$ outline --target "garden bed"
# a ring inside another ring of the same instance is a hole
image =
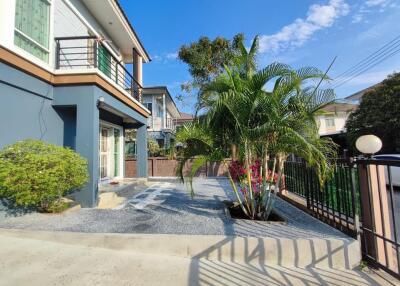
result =
[[[225,212],[228,217],[228,218],[240,220],[244,220],[257,221],[266,223],[270,223],[287,224],[287,221],[285,217],[281,214],[275,210],[273,209],[267,220],[257,219],[252,220],[247,217],[244,213],[240,206],[235,202],[235,203],[230,201],[226,201],[224,202],[225,206]]]

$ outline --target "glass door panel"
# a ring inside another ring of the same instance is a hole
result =
[[[114,172],[114,176],[116,177],[120,176],[120,156],[121,152],[120,147],[120,130],[115,128],[114,131]]]
[[[105,178],[109,177],[109,167],[108,169],[109,163],[109,129],[107,128],[101,127],[100,142],[100,175],[101,179],[105,179]]]

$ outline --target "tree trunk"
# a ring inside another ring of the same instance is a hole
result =
[[[237,147],[237,145],[235,144],[231,144],[231,159],[234,161],[238,160]]]

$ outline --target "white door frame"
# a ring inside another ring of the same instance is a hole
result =
[[[119,157],[119,175],[114,177],[110,178],[109,177],[101,179],[101,167],[100,169],[101,163],[101,154],[100,150],[101,146],[99,146],[99,172],[100,180],[103,181],[111,180],[116,179],[122,179],[124,176],[124,144],[123,146],[124,141],[123,128],[122,126],[117,125],[101,120],[100,119],[99,130],[99,145],[102,145],[100,144],[101,136],[102,136],[101,131],[102,127],[109,128],[111,131],[112,129],[111,136],[109,136],[109,143],[108,141],[110,148],[109,157],[107,162],[108,168],[114,168],[113,162],[114,154],[114,134],[113,129],[118,129],[120,133],[119,142],[119,148],[120,152]]]

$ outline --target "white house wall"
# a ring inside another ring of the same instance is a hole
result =
[[[346,113],[338,113],[334,115],[326,115],[318,116],[317,118],[319,125],[319,134],[322,135],[329,134],[337,132],[341,132],[344,131],[347,118],[348,118],[348,114]],[[334,118],[335,124],[335,126],[330,128],[326,126],[326,118]]]
[[[112,41],[112,40],[111,36],[107,34],[107,33],[86,7],[86,6],[82,4],[80,0],[57,0],[65,3],[69,6],[72,5],[72,9],[74,9],[75,8],[83,19],[82,20],[85,24],[85,25],[94,35],[99,36],[103,36],[108,40],[110,40],[106,43],[111,46],[114,50],[118,52],[119,53],[113,56],[115,56],[120,59],[119,50],[119,48]],[[74,36],[79,36],[79,34],[75,34],[77,35],[71,35]]]
[[[80,36],[88,36],[89,34],[88,28],[80,19],[66,4],[63,0],[55,0],[54,3],[55,6],[54,11],[54,37],[59,37]]]

